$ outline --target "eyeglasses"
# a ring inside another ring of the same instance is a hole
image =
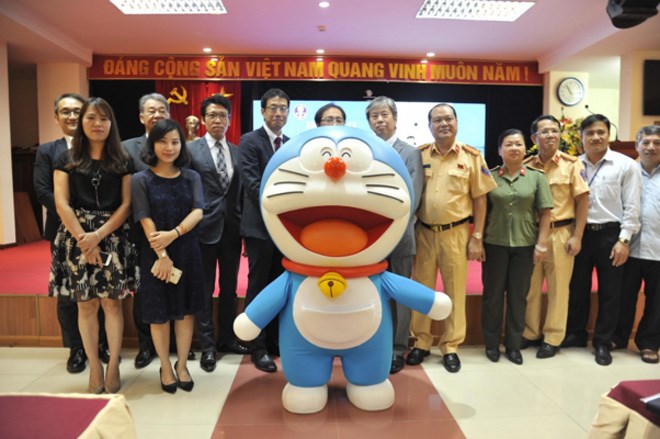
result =
[[[446,117],[440,117],[434,118],[431,120],[432,124],[439,124],[443,122],[449,124],[456,120],[455,119],[453,116],[448,116]]]
[[[344,123],[344,119],[341,117],[328,117],[321,119],[322,120],[320,121],[326,124],[332,124],[343,125]]]
[[[536,135],[546,137],[558,135],[560,134],[560,130],[556,129],[545,129],[541,131],[538,131],[535,133]]]
[[[269,113],[274,114],[278,112],[284,113],[288,113],[289,109],[287,106],[283,105],[279,106],[273,105],[266,107]]]
[[[80,109],[62,109],[57,112],[62,116],[67,117],[67,118],[73,115],[74,116],[79,116],[81,112]]]
[[[208,113],[204,116],[208,119],[211,120],[215,120],[217,119],[222,120],[226,120],[229,118],[229,114],[227,113]]]

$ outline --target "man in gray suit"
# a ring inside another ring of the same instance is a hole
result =
[[[381,96],[371,100],[366,109],[366,116],[371,128],[377,136],[393,147],[404,161],[412,180],[414,193],[412,195],[413,207],[412,212],[416,211],[420,203],[423,186],[423,166],[420,152],[414,147],[400,140],[396,134],[397,112],[396,103],[389,97]],[[390,302],[394,328],[394,345],[392,363],[390,373],[398,373],[404,366],[403,354],[407,351],[410,332],[410,324],[411,314],[410,309],[399,303]],[[408,278],[412,276],[413,262],[416,248],[414,230],[414,223],[411,218],[403,237],[388,257],[389,271]]]
[[[233,331],[233,322],[236,316],[237,283],[242,244],[239,232],[241,213],[242,190],[238,173],[238,147],[228,142],[225,136],[231,122],[231,103],[224,95],[216,94],[205,99],[201,105],[202,124],[206,127],[206,134],[188,144],[191,161],[190,167],[200,174],[202,181],[205,205],[203,218],[198,227],[204,273],[205,303],[204,309],[196,317],[198,334],[202,350],[200,365],[206,372],[212,372],[216,366],[216,341],[214,335],[212,298],[215,287],[216,269],[220,270],[219,281],[218,316],[219,330],[217,340],[217,349],[221,352],[231,352],[239,354],[246,354],[250,351],[236,340]]]
[[[244,200],[240,231],[245,240],[249,268],[246,298],[246,306],[270,283],[284,271],[281,263],[283,256],[269,236],[261,214],[259,195],[262,175],[268,162],[275,152],[289,138],[282,134],[282,130],[288,119],[290,100],[287,94],[280,89],[270,89],[261,97],[261,111],[264,121],[263,127],[243,135],[240,140],[239,149],[239,170],[244,190]],[[257,338],[251,342],[251,360],[260,371],[275,372],[277,368],[270,355],[279,355],[277,326],[279,320],[275,318]]]
[[[146,170],[150,167],[143,162],[140,156],[142,149],[146,144],[148,134],[153,125],[160,120],[165,119],[170,117],[170,113],[169,104],[164,96],[158,93],[150,93],[141,97],[139,101],[139,114],[140,122],[145,126],[145,134],[141,136],[125,140],[122,143],[125,149],[133,161],[136,171]],[[149,325],[143,322],[139,294],[134,294],[133,315],[138,337],[139,350],[134,362],[136,368],[143,368],[150,364],[155,356],[155,351],[151,337]],[[139,229],[136,233],[140,233]]]

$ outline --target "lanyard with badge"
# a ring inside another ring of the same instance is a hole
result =
[[[605,162],[605,160],[603,159],[597,168],[593,175],[591,179],[588,179],[587,177],[588,185],[590,187],[592,183],[595,179],[598,173],[604,164]],[[583,161],[583,164],[585,169],[585,173],[587,173],[587,165],[586,161]],[[588,173],[587,176],[588,178]]]

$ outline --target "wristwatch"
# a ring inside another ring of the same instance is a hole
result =
[[[167,252],[165,251],[167,250],[162,250],[159,254],[159,258],[164,258],[168,256]]]
[[[472,237],[476,239],[481,240],[483,236],[482,237],[482,233],[478,232],[476,232],[472,234]]]
[[[623,244],[624,245],[628,246],[630,241],[629,239],[623,238],[619,238],[618,241],[619,242]]]

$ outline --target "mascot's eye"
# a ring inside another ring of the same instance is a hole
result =
[[[323,168],[326,161],[333,156],[337,156],[337,151],[335,142],[329,138],[323,137],[318,137],[310,140],[303,146],[300,152],[300,164],[305,171],[310,172],[323,172]]]
[[[364,172],[371,168],[373,161],[373,155],[370,146],[361,139],[353,138],[346,138],[337,144],[340,157],[344,160],[348,171],[355,172]]]

